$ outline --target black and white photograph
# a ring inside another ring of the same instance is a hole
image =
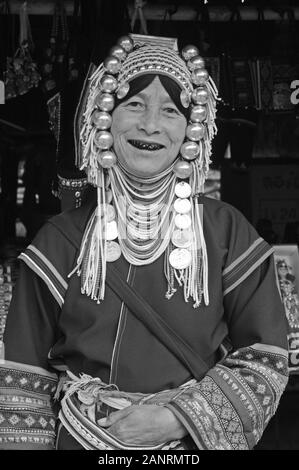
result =
[[[249,456],[259,456],[259,451],[299,450],[299,0],[0,0],[0,448],[12,456],[41,462],[38,451],[43,449],[57,463],[62,450],[70,451],[71,465],[90,449],[88,464],[137,467],[142,464],[197,465],[204,457],[201,451],[253,451]]]

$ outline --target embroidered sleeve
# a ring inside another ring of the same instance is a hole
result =
[[[168,406],[183,423],[199,449],[251,449],[256,445],[269,421],[275,412],[288,379],[287,329],[285,317],[275,281],[273,258],[270,257],[224,298],[224,303],[232,349],[225,359],[214,366],[200,382],[190,387],[177,396]]]
[[[54,448],[55,438],[55,431],[56,417],[53,408],[53,396],[56,390],[57,380],[57,376],[41,368],[30,366],[24,364],[7,361],[3,364],[0,364],[0,449],[31,450],[50,450]]]
[[[260,438],[264,429],[275,412],[281,395],[287,383],[287,351],[278,348],[257,344],[250,347],[241,349],[228,356],[224,363],[213,368],[200,383],[190,387],[171,402],[168,406],[185,426],[199,449],[216,450],[244,450],[253,448]]]

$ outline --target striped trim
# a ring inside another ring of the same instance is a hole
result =
[[[67,290],[68,285],[56,269],[43,254],[43,253],[38,250],[35,246],[31,245],[29,245],[25,251],[30,250],[32,250],[43,262],[53,273],[56,277],[59,282],[64,289]]]
[[[228,273],[243,260],[246,259],[255,248],[264,241],[262,238],[258,238],[247,250],[234,261],[226,268],[223,271],[223,275],[225,275]]]
[[[274,249],[267,244],[262,238],[259,238],[241,255],[233,262],[223,271],[223,294],[225,295],[230,292],[246,279],[258,266],[262,264],[264,260],[274,253]]]
[[[64,297],[67,289],[67,285],[65,281],[60,277],[62,276],[57,277],[57,271],[51,263],[43,255],[43,258],[40,257],[37,249],[37,253],[28,247],[18,258],[22,260],[45,282],[60,307],[62,307],[64,303]],[[63,282],[62,284],[61,279]]]

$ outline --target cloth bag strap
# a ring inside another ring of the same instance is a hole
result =
[[[139,319],[148,329],[151,333],[155,335],[168,350],[188,369],[196,380],[201,380],[210,368],[206,362],[199,356],[197,352],[192,349],[190,345],[185,342],[165,321],[147,302],[137,291],[121,278],[117,270],[110,264],[106,274],[106,283],[113,291],[128,307],[131,313]]]

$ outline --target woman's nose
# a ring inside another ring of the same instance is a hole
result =
[[[140,130],[144,130],[147,134],[159,133],[160,132],[160,128],[159,111],[155,106],[146,108],[144,112],[139,121],[139,128]]]

